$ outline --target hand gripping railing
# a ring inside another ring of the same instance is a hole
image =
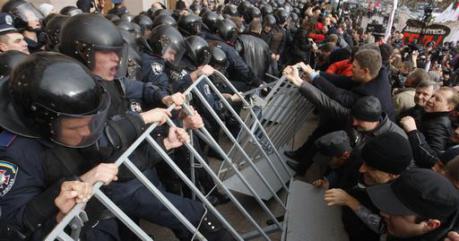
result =
[[[272,194],[274,198],[285,213],[285,203],[277,194],[255,164],[252,159],[245,151],[241,144],[231,133],[197,87],[198,84],[203,82],[209,85],[211,89],[218,97],[227,109],[239,123],[242,129],[251,139],[253,144],[257,147],[259,152],[268,160],[279,181],[287,192],[289,192],[277,169],[273,164],[274,160],[266,153],[260,140],[260,135],[269,144],[281,163],[283,171],[289,173],[287,168],[274,144],[268,136],[262,125],[250,105],[226,78],[222,78],[230,88],[242,98],[243,103],[253,118],[253,122],[256,127],[256,133],[248,126],[244,122],[208,77],[201,75],[184,93],[185,95],[192,94],[200,99],[204,107],[208,110],[227,136],[239,150]],[[207,240],[199,231],[199,227],[192,224],[142,173],[128,158],[135,151],[138,146],[146,140],[189,188],[203,204],[222,224],[233,236],[237,240],[244,240],[245,235],[238,232],[228,220],[207,200],[206,195],[201,192],[190,179],[175,163],[172,159],[151,136],[151,133],[158,125],[153,123],[115,162],[116,166],[125,165],[146,188],[192,233],[200,240]],[[250,239],[259,235],[265,240],[270,240],[269,233],[282,230],[282,224],[276,219],[274,214],[268,207],[251,184],[239,169],[236,163],[212,136],[207,129],[203,127],[193,132],[224,158],[222,162],[229,166],[240,179],[245,187],[249,190],[263,211],[273,221],[275,225],[263,228],[225,185],[219,177],[211,168],[191,143],[186,143],[185,147],[190,151],[192,161],[200,165],[214,181],[217,186],[227,194],[232,203],[255,229],[256,235],[251,235]],[[93,195],[141,240],[152,240],[152,238],[148,235],[113,202],[101,190],[102,183],[96,183],[93,187]],[[61,240],[75,240],[64,232],[65,227],[78,220],[86,205],[82,203],[76,205],[51,232],[44,241]],[[169,117],[166,122],[171,127],[176,125]],[[188,105],[184,103],[183,108],[189,113],[191,113]],[[167,109],[172,110],[176,106],[171,106]]]

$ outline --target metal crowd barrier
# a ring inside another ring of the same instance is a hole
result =
[[[254,171],[254,169],[249,168],[247,164],[241,156],[243,152],[234,145],[228,155],[234,160],[242,160],[238,164],[243,174],[254,187],[260,197],[264,200],[268,200],[276,196],[273,191],[277,192],[281,189],[286,189],[285,183],[289,181],[293,174],[291,170],[284,164],[286,159],[281,153],[285,150],[290,149],[290,142],[305,123],[309,113],[313,110],[313,106],[299,93],[298,89],[290,84],[285,78],[281,78],[273,85],[271,90],[268,95],[264,98],[254,95],[251,99],[255,107],[250,110],[252,113],[245,118],[245,126],[251,127],[251,133],[245,133],[241,132],[238,137],[238,141],[249,158],[255,162],[258,168],[268,181],[269,185],[266,185]],[[223,165],[220,171],[224,176],[231,176],[225,180],[225,184],[232,190],[241,193],[252,196],[252,195],[241,182],[240,178],[233,174],[230,169]],[[252,141],[255,134],[262,146],[257,148]],[[253,109],[260,111],[257,115],[253,113]],[[268,189],[269,186],[274,190]]]
[[[203,168],[221,190],[230,198],[231,202],[241,213],[244,218],[254,227],[254,231],[246,233],[239,233],[235,228],[206,198],[206,194],[201,192],[194,184],[194,173],[190,179],[151,136],[151,132],[156,128],[156,124],[151,125],[114,163],[119,166],[124,164],[148,190],[199,240],[207,240],[199,231],[199,228],[188,221],[174,206],[142,173],[128,158],[140,144],[146,141],[160,154],[163,159],[203,204],[237,240],[248,240],[253,238],[260,237],[265,240],[271,240],[269,234],[286,228],[277,220],[276,216],[263,200],[268,195],[260,196],[260,188],[266,191],[279,205],[282,209],[282,215],[286,210],[286,201],[281,199],[277,192],[282,188],[288,193],[288,189],[285,183],[291,178],[291,172],[287,167],[281,154],[279,147],[283,146],[295,133],[294,128],[299,128],[305,118],[301,115],[309,113],[305,109],[307,105],[290,84],[283,77],[275,84],[270,94],[263,100],[265,104],[261,108],[261,115],[252,108],[253,103],[246,100],[222,74],[218,73],[229,88],[241,97],[247,114],[244,121],[208,77],[202,76],[183,93],[199,99],[221,128],[221,130],[233,145],[225,150],[212,136],[205,127],[193,131],[199,138],[205,142],[223,158],[222,165],[234,175],[224,181],[221,175],[221,170],[216,174],[191,144],[186,142],[185,147],[189,150],[192,156],[192,166],[198,165]],[[81,203],[76,205],[48,235],[44,241],[63,240],[61,241],[79,240],[73,231],[71,236],[63,230],[68,226],[76,230],[84,223],[84,214],[85,204]],[[196,85],[205,82],[218,97],[225,107],[240,124],[241,129],[237,137],[233,136],[223,121],[206,100]],[[141,240],[154,240],[148,235],[114,203],[101,190],[102,183],[96,183],[93,187],[93,195]],[[240,203],[231,190],[239,192],[226,182],[230,179],[235,180],[236,178],[245,189],[243,193],[253,196],[257,203],[269,219],[273,220],[273,225],[265,227],[257,222],[251,213]],[[247,174],[248,168],[259,179],[254,183]],[[257,164],[261,160],[267,165],[261,170]],[[167,119],[167,126],[176,126],[172,120]],[[190,113],[189,107],[186,103],[183,108]],[[176,107],[170,106],[169,111]],[[246,164],[241,166],[242,161]]]

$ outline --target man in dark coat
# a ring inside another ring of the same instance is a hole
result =
[[[357,84],[349,90],[343,89],[336,86],[326,79],[321,76],[319,72],[314,70],[308,65],[301,63],[296,65],[296,68],[301,68],[305,75],[316,88],[342,107],[350,109],[360,97],[369,96],[374,96],[380,101],[383,111],[388,115],[389,119],[393,119],[394,109],[392,104],[391,93],[388,77],[388,72],[386,68],[382,67],[382,61],[380,53],[372,49],[363,49],[355,54],[353,65],[353,73],[352,80]],[[295,160],[300,161],[300,164],[290,161],[291,166],[295,168],[298,173],[302,173],[306,167],[310,164],[312,157],[315,153],[313,142],[318,138],[329,132],[338,130],[343,128],[343,122],[340,122],[324,113],[320,112],[322,117],[319,126],[308,139],[301,148],[293,152],[286,152],[287,156]]]

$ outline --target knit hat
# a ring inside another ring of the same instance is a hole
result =
[[[317,147],[319,152],[324,155],[330,157],[339,156],[346,152],[348,152],[352,151],[352,147],[351,146],[349,137],[346,132],[341,130],[342,131],[338,131],[327,134],[319,138],[315,143],[316,147]]]
[[[356,101],[352,107],[351,112],[352,117],[353,117],[359,120],[375,122],[375,121],[379,121],[382,115],[382,109],[380,101],[376,97],[372,96],[367,96],[361,98]]]
[[[374,137],[367,142],[363,148],[361,154],[362,158],[366,165],[367,165],[381,171],[393,174],[399,174],[406,170],[413,158],[410,144],[407,139],[394,132],[386,132],[384,134]]]

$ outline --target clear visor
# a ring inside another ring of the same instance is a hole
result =
[[[39,28],[40,21],[45,17],[31,4],[29,3],[25,4],[22,4],[16,8],[15,13],[15,14],[25,22],[29,23],[29,25],[32,24],[30,23],[37,24]],[[36,26],[32,26],[30,27],[34,27]]]
[[[175,44],[171,43],[163,47],[162,56],[163,59],[173,65],[176,66],[180,63],[185,52],[185,47],[182,45]]]
[[[108,93],[104,93],[97,111],[93,114],[71,115],[73,114],[58,113],[58,117],[51,123],[51,135],[50,139],[57,144],[73,148],[83,148],[92,145],[100,138],[103,133],[107,118],[108,110],[110,106],[110,98]]]

